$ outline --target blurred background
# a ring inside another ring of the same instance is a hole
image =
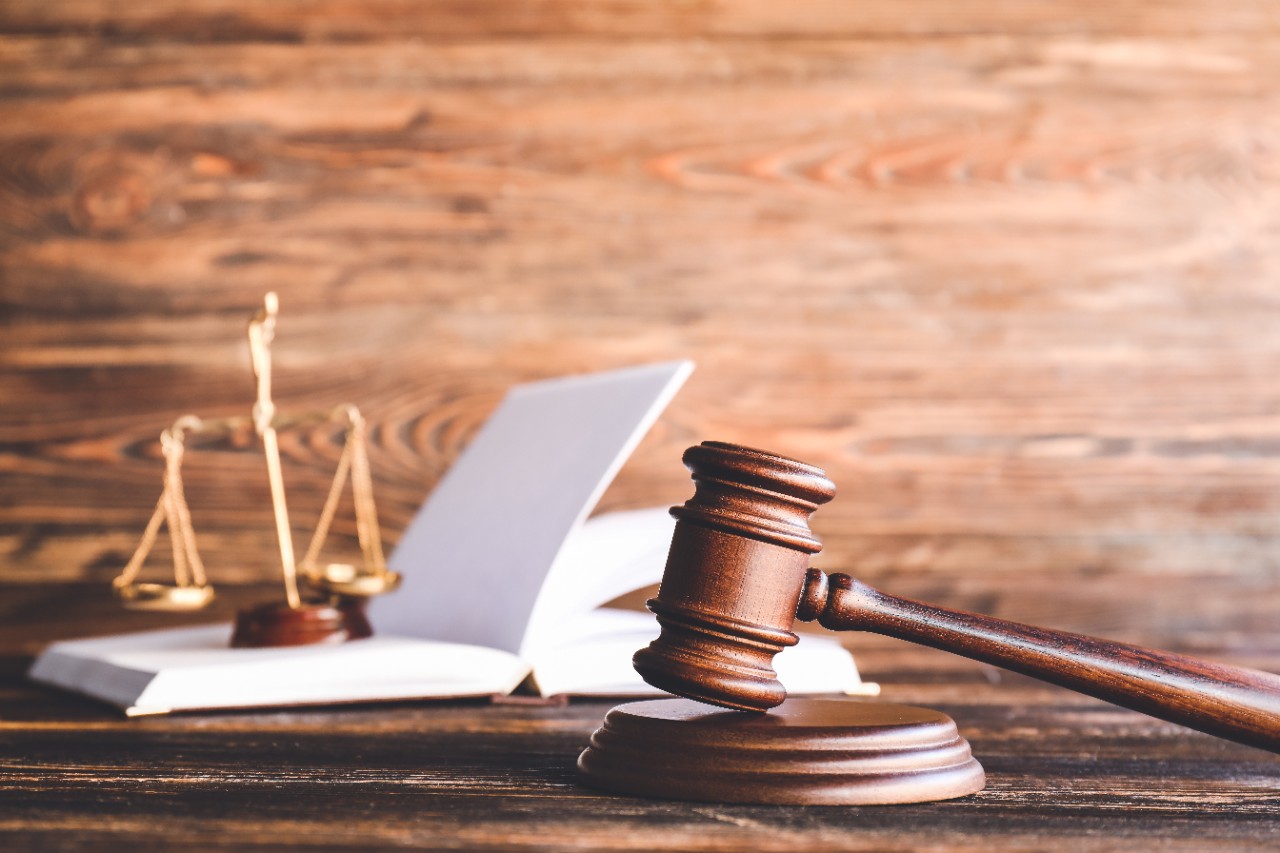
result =
[[[158,434],[180,415],[244,416],[254,397],[244,328],[268,289],[280,293],[274,397],[285,414],[355,402],[373,424],[371,457],[384,533],[390,542],[512,383],[683,356],[699,368],[606,496],[604,510],[681,502],[690,491],[679,453],[701,439],[735,440],[823,465],[842,491],[815,519],[826,567],[850,569],[893,591],[1065,628],[1195,648],[1201,633],[1275,635],[1280,572],[1280,8],[1270,2],[940,2],[547,0],[539,2],[6,0],[0,12],[0,574],[11,590],[46,582],[105,584],[130,556],[162,486]],[[189,497],[205,563],[216,586],[272,580],[277,560],[262,456],[251,435],[193,443],[186,464]],[[328,426],[282,434],[296,542],[304,545],[341,448],[341,431]],[[354,554],[354,520],[341,515],[330,547]],[[167,571],[161,546],[147,572]]]

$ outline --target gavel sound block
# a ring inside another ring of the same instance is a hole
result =
[[[660,638],[634,656],[634,667],[649,683],[680,696],[738,711],[738,715],[679,700],[626,704],[611,711],[578,763],[588,782],[618,792],[722,802],[835,804],[913,802],[959,796],[982,789],[982,772],[948,718],[938,712],[850,700],[789,700],[772,667],[773,655],[799,640],[791,630],[796,618],[837,630],[865,630],[909,640],[1003,667],[1201,731],[1280,753],[1280,676],[942,608],[887,595],[842,574],[828,576],[808,566],[809,556],[822,548],[807,526],[811,513],[834,496],[834,486],[820,469],[785,457],[717,442],[706,442],[687,451],[684,460],[696,483],[695,496],[672,511],[677,523],[659,596],[648,603],[662,627]]]

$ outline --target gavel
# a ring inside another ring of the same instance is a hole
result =
[[[634,668],[653,686],[695,700],[746,711],[765,711],[782,703],[787,696],[772,667],[773,655],[799,640],[791,630],[796,618],[836,630],[865,630],[922,644],[992,664],[1197,730],[1280,753],[1280,676],[935,606],[882,593],[846,574],[827,575],[809,567],[809,558],[822,547],[807,525],[812,512],[835,496],[835,486],[820,468],[775,454],[719,442],[704,442],[683,454],[695,482],[695,496],[671,511],[677,522],[659,595],[647,603],[661,625],[660,637],[634,655]]]

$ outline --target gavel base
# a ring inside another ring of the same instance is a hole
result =
[[[623,704],[610,711],[577,763],[586,784],[613,792],[666,799],[726,803],[812,805],[862,805],[924,802],[965,796],[983,789],[985,774],[949,716],[930,709],[850,699],[790,699],[766,713],[729,711],[684,699],[667,699]]]

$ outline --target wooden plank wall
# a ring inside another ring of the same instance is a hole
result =
[[[241,415],[252,401],[244,323],[268,288],[280,292],[276,396],[283,410],[302,411],[354,400],[375,424],[373,462],[385,530],[390,540],[511,382],[683,356],[698,360],[698,371],[604,501],[609,509],[682,501],[688,489],[679,451],[704,437],[741,441],[823,464],[844,492],[816,521],[832,566],[852,566],[871,579],[993,610],[1102,630],[1149,623],[1187,637],[1206,625],[1266,623],[1280,580],[1280,11],[1272,2],[787,2],[339,2],[5,0],[0,20],[0,576],[10,581],[109,579],[131,551],[161,485],[156,434],[179,414]],[[274,550],[260,459],[246,440],[204,445],[187,463],[193,509],[210,572],[223,584],[270,577]],[[287,468],[300,541],[339,451],[334,429],[286,436]],[[1243,603],[1213,596],[1218,577],[1254,591]]]

